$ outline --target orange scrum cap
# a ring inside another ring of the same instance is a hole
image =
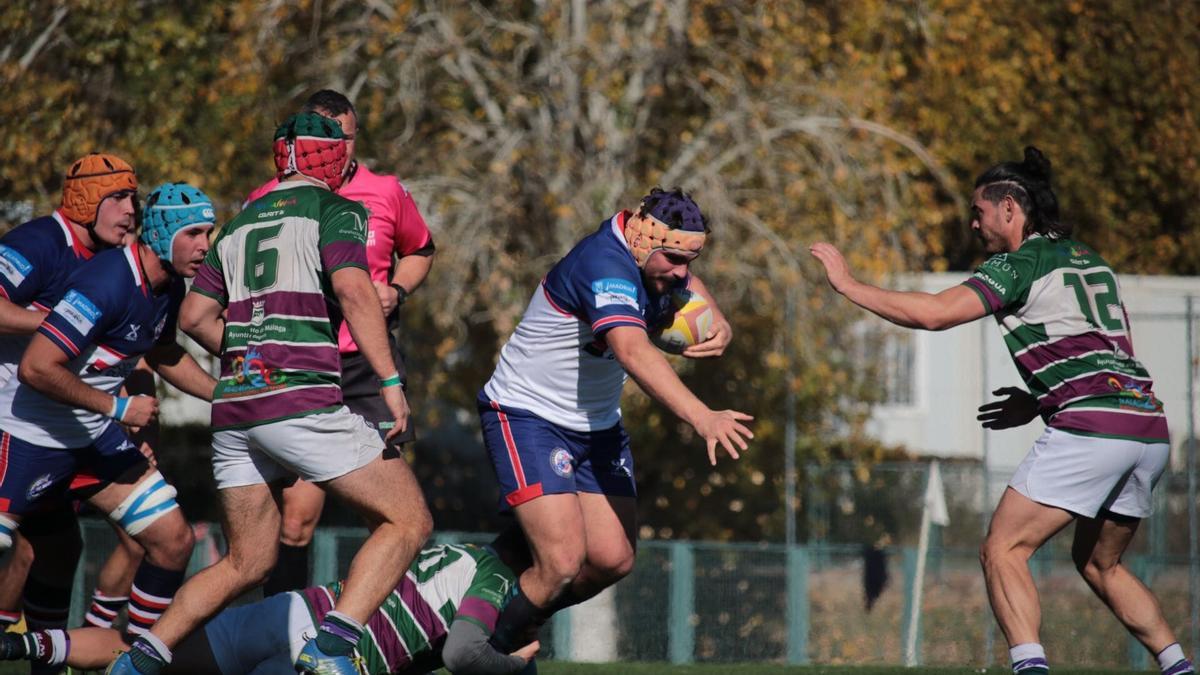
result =
[[[708,222],[690,196],[678,188],[668,191],[656,187],[644,198],[636,214],[626,221],[624,232],[626,239],[639,267],[643,267],[654,251],[661,249],[669,249],[698,255],[704,246],[708,229]]]
[[[138,188],[137,178],[132,167],[122,159],[114,155],[99,153],[91,153],[79,159],[67,170],[62,194],[62,211],[67,218],[81,225],[90,226],[95,222],[99,206],[104,199],[115,194],[127,192],[135,193]]]

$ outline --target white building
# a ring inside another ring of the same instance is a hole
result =
[[[995,399],[989,392],[1007,386],[1023,387],[994,320],[989,318],[941,332],[915,331],[899,328],[871,317],[872,326],[886,332],[882,354],[886,402],[874,408],[868,431],[888,444],[902,444],[920,456],[987,459],[990,467],[1015,468],[1044,427],[1039,419],[1021,429],[985,432],[976,420],[978,406]],[[1122,296],[1131,319],[1135,355],[1153,375],[1155,393],[1164,403],[1171,429],[1174,467],[1181,468],[1186,460],[1183,449],[1189,434],[1189,424],[1200,424],[1200,407],[1188,412],[1190,383],[1194,407],[1198,381],[1195,359],[1200,355],[1194,334],[1189,350],[1188,297],[1193,297],[1192,316],[1200,315],[1200,277],[1119,276]],[[897,287],[934,293],[966,280],[968,272],[905,276]]]

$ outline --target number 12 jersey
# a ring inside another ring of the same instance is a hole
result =
[[[1153,393],[1151,376],[1134,355],[1128,316],[1120,296],[1117,279],[1109,265],[1091,248],[1072,239],[1052,239],[1036,234],[1029,237],[1016,252],[993,255],[964,284],[978,295],[989,314],[994,314],[1019,373],[1032,394],[1038,398],[1039,410],[1047,425],[1079,434],[1154,442],[1168,441],[1168,427],[1162,404]]]

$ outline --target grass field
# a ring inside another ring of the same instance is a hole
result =
[[[916,673],[942,675],[1010,675],[1011,669],[996,667],[985,670],[974,668],[907,668],[899,666],[788,666],[769,663],[741,664],[712,664],[681,666],[658,663],[577,664],[548,662],[538,666],[540,675],[694,675],[912,675]],[[1053,675],[1102,675],[1132,672],[1136,671],[1061,668],[1052,666]]]
[[[554,662],[539,663],[539,675],[785,675],[911,675],[915,673],[941,675],[1006,675],[1012,672],[1006,668],[995,667],[984,670],[966,667],[960,668],[917,668],[911,669],[898,666],[811,666],[805,667],[780,665],[769,663],[739,664],[711,664],[678,666],[662,663],[577,664]],[[1124,670],[1074,669],[1054,667],[1052,672],[1056,675],[1103,675],[1133,672]],[[0,675],[23,675],[29,672],[26,664],[6,663],[0,665]]]

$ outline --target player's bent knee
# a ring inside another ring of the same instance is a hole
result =
[[[0,514],[0,552],[4,552],[13,547],[14,540],[19,524],[16,520],[4,514]]]
[[[605,560],[595,566],[600,575],[613,583],[623,578],[632,572],[634,566],[635,556],[631,551],[627,556]]]
[[[318,520],[317,518],[292,518],[284,516],[281,525],[280,540],[283,544],[296,547],[309,545],[314,535]]]

